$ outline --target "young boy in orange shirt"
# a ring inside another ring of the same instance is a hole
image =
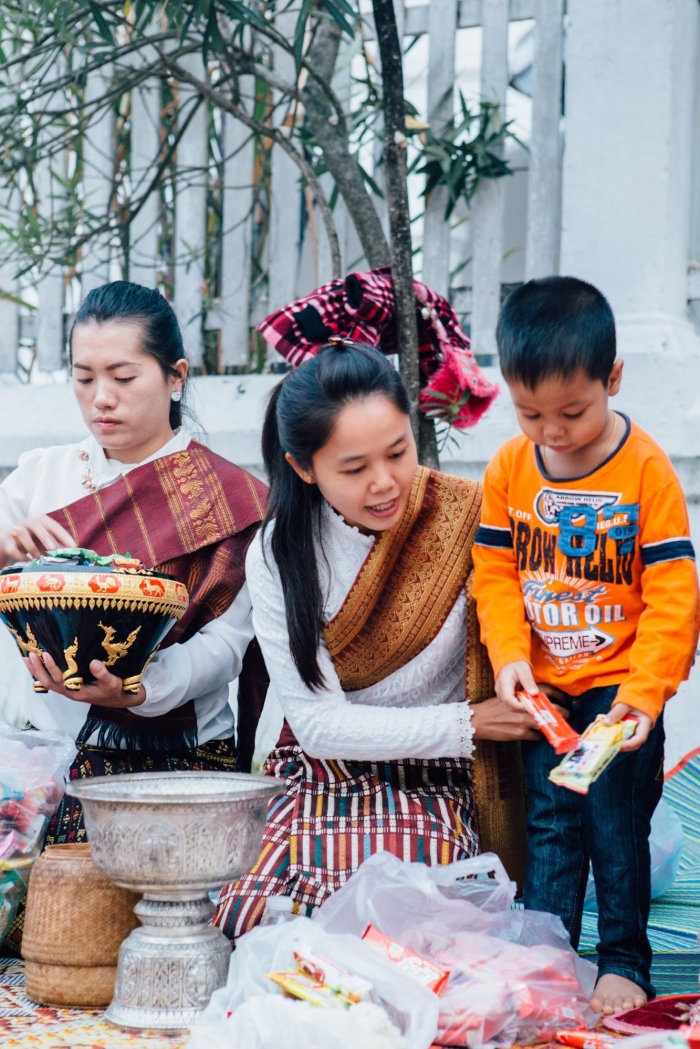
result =
[[[570,712],[570,724],[580,733],[601,713],[612,723],[630,714],[639,719],[636,731],[619,756],[585,796],[550,783],[549,772],[560,760],[546,741],[523,744],[529,801],[525,907],[559,914],[577,947],[590,861],[595,879],[599,914],[599,977],[591,1004],[596,1011],[610,1013],[642,1004],[654,993],[650,981],[651,951],[646,932],[650,902],[649,824],[663,787],[663,707],[689,673],[698,639],[698,582],[683,491],[668,457],[646,433],[607,403],[619,391],[624,363],[616,358],[615,322],[609,304],[598,290],[579,279],[554,277],[527,282],[507,299],[496,329],[501,365],[523,433],[500,447],[486,471],[482,517],[474,549],[474,588],[482,634],[494,669],[497,696],[518,710],[517,689],[536,693],[539,683]]]

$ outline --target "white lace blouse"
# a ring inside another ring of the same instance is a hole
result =
[[[157,653],[142,677],[147,699],[131,711],[144,718],[161,715],[194,699],[198,728],[198,744],[230,737],[234,730],[234,715],[229,703],[229,684],[239,676],[244,654],[253,635],[250,600],[245,584],[228,609],[184,643],[175,644]],[[188,448],[192,436],[183,427],[159,451],[141,463],[127,464],[108,458],[92,435],[79,444],[39,448],[21,455],[18,468],[0,484],[0,530],[9,530],[20,520],[51,512],[110,484],[139,465]],[[39,729],[66,731],[76,739],[88,714],[88,706],[55,693],[41,694],[33,692],[31,681],[9,632],[0,623],[0,663],[3,673],[0,682],[0,711],[20,722],[27,721]]]
[[[466,597],[462,592],[434,640],[410,662],[375,685],[353,692],[343,692],[325,641],[320,641],[319,662],[327,689],[317,693],[308,689],[301,679],[291,657],[281,581],[269,547],[268,530],[266,561],[259,532],[248,551],[246,571],[253,608],[253,624],[282,710],[302,749],[312,757],[374,761],[416,758],[469,758],[473,756],[471,708],[465,701]],[[323,512],[321,549],[317,542],[317,557],[324,602],[324,621],[329,622],[341,607],[376,537],[361,534],[326,505]]]

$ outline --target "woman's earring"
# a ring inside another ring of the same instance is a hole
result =
[[[171,401],[176,402],[180,402],[182,398],[182,392],[179,390],[175,390],[171,395]]]
[[[309,476],[305,478],[307,484],[311,484],[315,483],[313,476]]]

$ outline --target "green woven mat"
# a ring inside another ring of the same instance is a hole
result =
[[[700,752],[690,758],[669,776],[664,787],[664,798],[680,817],[684,831],[684,845],[678,873],[670,891],[652,903],[649,927],[649,937],[654,954],[652,969],[652,979],[658,994],[689,993],[699,992],[700,948],[698,944],[700,929]],[[597,913],[585,912],[579,952],[587,957],[594,956],[597,939]]]

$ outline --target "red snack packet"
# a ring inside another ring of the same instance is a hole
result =
[[[599,1031],[591,1030],[565,1030],[555,1031],[555,1038],[559,1043],[572,1049],[607,1049],[615,1043],[616,1039]]]
[[[373,945],[383,953],[389,961],[396,965],[399,971],[416,979],[435,993],[439,995],[445,988],[449,979],[450,971],[419,955],[388,937],[371,924],[365,930],[362,939]]]
[[[574,750],[579,745],[580,737],[570,726],[554,706],[548,697],[542,692],[532,695],[523,691],[517,691],[516,696],[533,719],[547,740],[552,746],[556,754],[564,754]]]

